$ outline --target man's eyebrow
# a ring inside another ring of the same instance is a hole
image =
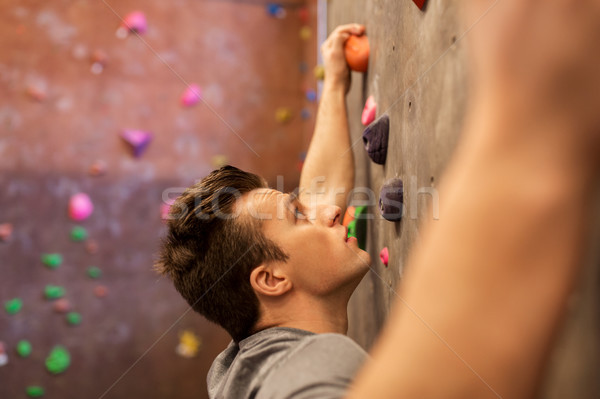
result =
[[[287,214],[295,218],[295,216],[292,210],[292,205],[298,201],[298,195],[296,191],[287,194],[287,197],[284,203],[284,208]]]
[[[285,209],[290,210],[290,209],[292,205],[297,199],[297,195],[293,192],[289,193],[288,193],[287,197],[284,203]]]

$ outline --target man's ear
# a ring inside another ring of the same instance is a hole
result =
[[[277,296],[282,295],[289,291],[292,287],[292,281],[278,268],[265,265],[261,265],[252,270],[250,277],[250,283],[257,294],[268,296]]]

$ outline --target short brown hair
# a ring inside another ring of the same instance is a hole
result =
[[[155,269],[170,277],[178,291],[194,310],[226,329],[235,341],[239,341],[250,334],[259,317],[259,301],[250,283],[250,272],[265,261],[276,260],[285,261],[288,257],[276,244],[264,236],[260,221],[245,215],[235,216],[235,203],[242,195],[255,189],[267,187],[266,182],[258,176],[231,166],[225,166],[212,172],[198,183],[186,189],[171,207],[168,223],[168,232],[163,241]]]

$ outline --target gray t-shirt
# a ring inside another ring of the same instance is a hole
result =
[[[215,359],[207,376],[208,391],[210,399],[309,399],[337,399],[343,397],[355,374],[367,358],[366,352],[350,338],[344,335],[332,333],[318,334],[294,328],[276,327],[261,331],[237,343],[233,342]]]

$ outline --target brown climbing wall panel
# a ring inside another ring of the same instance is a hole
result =
[[[467,76],[464,68],[465,44],[461,37],[464,31],[459,25],[457,2],[433,0],[421,11],[412,1],[382,0],[362,1],[330,0],[328,10],[328,31],[340,24],[354,22],[365,24],[369,38],[371,53],[368,74],[353,73],[353,85],[348,100],[351,131],[357,165],[357,186],[368,186],[377,196],[384,180],[399,176],[404,182],[404,218],[400,225],[384,221],[376,211],[374,219],[369,221],[367,247],[373,260],[373,270],[364,279],[351,301],[349,313],[350,320],[349,335],[366,348],[371,346],[387,316],[392,302],[398,298],[394,290],[400,278],[410,250],[419,235],[418,224],[435,216],[435,205],[431,204],[444,199],[436,197],[435,190],[457,143],[467,100]],[[556,399],[565,397],[600,398],[600,380],[597,373],[600,368],[600,315],[599,306],[600,280],[598,256],[591,256],[578,292],[573,298],[573,305],[551,361],[542,397]],[[366,156],[361,139],[363,128],[360,122],[361,111],[367,97],[372,94],[377,102],[377,117],[387,112],[390,119],[389,147],[385,166],[376,165]],[[386,245],[389,249],[389,267],[385,267],[379,259],[379,251]]]
[[[46,390],[45,398],[206,398],[206,375],[212,360],[229,342],[227,334],[192,312],[167,280],[150,270],[160,235],[165,231],[159,215],[163,192],[172,187],[175,194],[212,170],[211,157],[224,153],[233,165],[264,175],[274,187],[280,180],[288,191],[298,185],[298,156],[306,148],[315,118],[301,120],[299,111],[307,105],[314,117],[316,105],[305,100],[303,89],[317,86],[310,71],[316,62],[316,38],[303,42],[298,34],[302,25],[298,12],[304,1],[285,1],[286,18],[270,18],[262,1],[73,0],[19,2],[0,0],[0,223],[11,222],[14,228],[11,240],[0,242],[0,302],[19,296],[25,303],[20,313],[11,316],[0,308],[0,341],[5,342],[10,362],[0,369],[0,398],[22,398],[27,384],[41,384]],[[45,284],[65,286],[66,296],[83,318],[79,326],[71,328],[42,296]],[[149,28],[141,40],[133,35],[121,40],[114,35],[120,23],[116,14],[124,15],[138,9],[146,14]],[[96,209],[89,219],[75,224],[67,216],[68,198],[80,190],[90,195]],[[154,138],[141,157],[134,159],[119,135],[122,129],[152,130]],[[61,375],[51,376],[44,368],[44,359],[54,344],[63,344],[71,353],[71,368]],[[179,332],[189,327],[204,340],[198,356],[190,360],[175,355]],[[185,88],[183,80],[200,85],[206,103],[183,109],[179,99]],[[84,243],[70,241],[69,235],[74,224],[83,225],[98,247],[96,255],[86,252]],[[104,271],[99,283],[109,287],[105,299],[94,296],[96,283],[86,275],[86,269],[93,264]],[[45,252],[61,252],[64,264],[56,270],[46,269],[39,258]],[[34,347],[31,357],[21,360],[13,350],[19,339],[28,339]],[[291,109],[293,117],[285,126],[274,121],[278,106]],[[87,169],[98,159],[105,161],[107,174],[97,177],[90,176]],[[92,59],[102,59],[97,49],[106,53],[106,66],[100,75],[91,71]],[[46,92],[44,101],[36,101],[27,90],[30,84]],[[310,1],[309,22],[315,24],[315,3]],[[308,65],[306,74],[298,68],[302,60]]]

